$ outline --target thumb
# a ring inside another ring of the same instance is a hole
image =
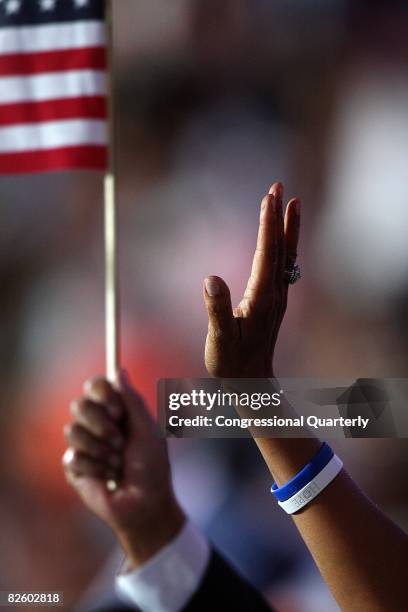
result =
[[[231,302],[231,298],[229,289],[225,282],[220,277],[214,276],[209,276],[204,281],[204,297],[207,309],[209,321],[209,333],[217,337],[232,337],[234,328],[234,320]]]

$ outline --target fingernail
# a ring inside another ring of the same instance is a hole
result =
[[[274,194],[277,198],[281,199],[283,195],[283,187],[282,183],[278,182],[272,185],[269,191],[270,194]]]
[[[206,278],[205,281],[205,285],[206,291],[210,297],[214,297],[220,294],[220,285],[214,279],[210,278]]]

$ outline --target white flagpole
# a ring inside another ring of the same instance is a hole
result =
[[[104,180],[104,238],[105,260],[105,340],[106,376],[110,382],[114,382],[119,366],[119,289],[117,261],[116,202],[115,179],[114,138],[114,103],[113,80],[113,0],[106,0],[107,54],[107,94],[108,116],[108,165]]]
[[[105,262],[105,347],[106,373],[107,379],[111,382],[115,381],[120,362],[119,312],[119,286],[117,252],[117,233],[116,224],[117,220],[116,207],[114,139],[114,98],[113,75],[113,0],[105,0],[107,40],[107,95],[108,117],[108,164],[104,179],[104,240]],[[109,491],[115,491],[119,485],[115,480],[108,480],[105,485]]]

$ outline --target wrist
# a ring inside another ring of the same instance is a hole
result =
[[[129,569],[136,569],[151,558],[176,537],[183,527],[186,521],[186,517],[182,509],[173,495],[169,499],[163,500],[159,507],[156,511],[152,511],[143,521],[138,521],[134,527],[118,528],[116,531],[116,536],[130,564]]]
[[[258,446],[271,473],[278,485],[281,486],[289,480],[305,466],[320,449],[321,443],[319,439],[311,437],[312,438],[258,438],[254,440]]]

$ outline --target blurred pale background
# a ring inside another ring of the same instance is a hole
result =
[[[203,277],[214,272],[229,283],[236,301],[245,287],[255,241],[259,201],[274,180],[283,180],[288,196],[299,195],[303,202],[303,228],[300,255],[304,278],[293,290],[276,357],[276,371],[279,376],[350,377],[404,377],[407,373],[408,240],[406,171],[408,166],[408,10],[404,2],[221,0],[115,0],[115,53],[118,186],[119,190],[124,363],[154,412],[156,378],[169,376],[196,377],[205,375],[202,356],[206,325],[201,286]],[[68,417],[68,402],[81,393],[82,380],[103,370],[103,284],[101,176],[96,173],[67,173],[0,178],[0,344],[2,403],[1,418],[0,589],[64,590],[67,611],[79,600],[96,601],[111,590],[120,555],[109,532],[84,510],[64,482],[60,461],[63,450],[62,426]],[[191,516],[259,587],[267,591],[281,612],[329,612],[337,610],[289,520],[274,505],[269,493],[270,479],[250,441],[178,441],[171,444],[177,490]],[[408,528],[407,442],[348,440],[336,446],[357,481],[400,524]]]

